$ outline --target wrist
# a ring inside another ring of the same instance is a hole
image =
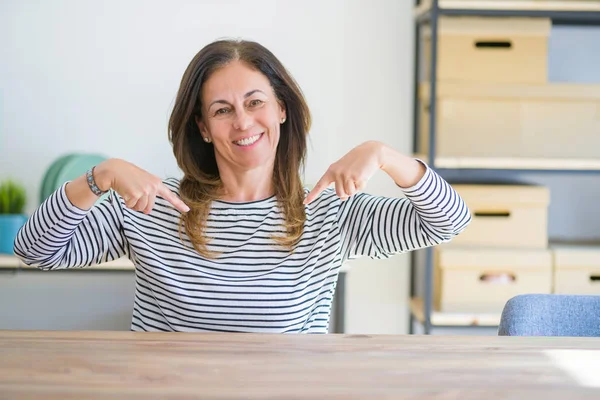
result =
[[[93,171],[93,177],[97,187],[102,191],[108,191],[112,186],[111,160],[107,160],[102,162],[95,167]]]
[[[379,158],[378,158],[380,169],[389,174],[390,170],[393,166],[399,162],[403,156],[402,154],[398,152],[394,149],[382,143],[381,142],[378,152]]]
[[[424,176],[426,169],[422,163],[411,157],[405,155],[388,146],[384,146],[382,150],[381,169],[392,178],[397,185],[402,188],[406,188],[411,187],[418,183],[420,179]]]

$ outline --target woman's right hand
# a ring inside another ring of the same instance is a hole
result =
[[[94,170],[94,179],[98,187],[103,191],[112,189],[118,193],[124,200],[127,207],[134,210],[143,212],[147,215],[153,209],[156,197],[159,196],[171,203],[175,208],[182,212],[189,212],[189,207],[165,185],[159,177],[155,176],[131,163],[120,159],[109,159],[97,165]]]

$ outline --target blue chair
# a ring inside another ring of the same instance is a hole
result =
[[[506,304],[502,313],[498,331],[498,336],[560,336],[583,337],[600,337],[600,296],[582,295],[535,294],[513,296]]]

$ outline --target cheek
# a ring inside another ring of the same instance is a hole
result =
[[[280,125],[280,121],[281,119],[279,115],[279,111],[278,110],[268,109],[270,110],[265,110],[265,112],[261,115],[261,119],[263,124],[268,127],[272,130],[275,129],[279,129]]]
[[[211,135],[215,140],[219,140],[223,138],[228,135],[229,129],[230,124],[226,121],[213,120],[208,126],[208,130]]]

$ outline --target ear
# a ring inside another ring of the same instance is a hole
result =
[[[286,110],[284,105],[280,103],[279,105],[280,109],[280,121],[283,120],[287,119],[287,117]]]
[[[199,130],[203,137],[209,137],[208,128],[207,130],[206,126],[200,117],[196,116],[195,119],[195,121],[197,125]]]
[[[195,116],[195,121],[198,128],[201,133],[205,133],[206,129],[206,128],[201,118],[197,116]]]

